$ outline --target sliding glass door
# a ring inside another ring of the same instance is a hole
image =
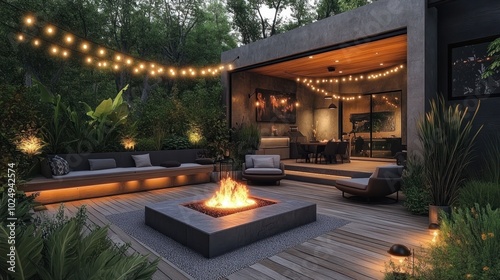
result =
[[[401,91],[390,91],[377,93],[367,94],[348,99],[342,102],[343,131],[347,133],[351,144],[351,156],[356,157],[391,158],[402,149],[401,134],[402,129],[401,102]]]

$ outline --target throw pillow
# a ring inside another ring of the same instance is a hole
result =
[[[50,160],[50,164],[51,170],[53,175],[58,176],[65,175],[69,173],[70,171],[68,162],[64,159],[63,158],[56,155]]]
[[[202,165],[207,165],[214,164],[214,160],[210,158],[197,158],[196,160],[195,158],[195,163],[201,164]]]
[[[115,159],[111,158],[107,159],[88,159],[90,167],[90,170],[100,170],[105,169],[116,168],[116,163]]]
[[[136,166],[137,167],[147,167],[152,166],[150,159],[150,158],[149,154],[142,154],[140,155],[132,155],[133,160],[134,159]]]
[[[268,157],[264,158],[253,158],[254,167],[257,168],[274,168],[274,165],[273,160],[271,157]]]
[[[168,168],[173,167],[178,167],[182,164],[180,162],[176,161],[165,161],[161,163],[160,166]]]

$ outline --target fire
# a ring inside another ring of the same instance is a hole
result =
[[[213,197],[206,201],[205,205],[209,207],[224,208],[237,208],[249,206],[255,204],[255,200],[249,199],[249,191],[246,186],[235,181],[228,177],[229,178],[222,179],[221,182],[220,188]]]

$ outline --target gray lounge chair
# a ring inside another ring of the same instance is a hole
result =
[[[353,196],[359,196],[369,198],[382,198],[394,193],[396,193],[395,203],[398,201],[398,193],[401,187],[403,166],[393,165],[388,165],[377,167],[374,173],[368,178],[356,178],[337,180],[335,184],[336,188],[342,191],[342,196],[345,198],[351,198],[345,196],[345,192]]]

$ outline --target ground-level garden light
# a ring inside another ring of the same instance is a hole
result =
[[[414,254],[409,248],[404,245],[400,244],[393,244],[387,252],[391,255],[391,257],[395,259],[396,259],[399,263],[400,268],[406,260],[411,256],[412,256],[412,274],[413,276],[414,264]],[[396,274],[406,275],[408,273],[402,272],[393,272]]]

